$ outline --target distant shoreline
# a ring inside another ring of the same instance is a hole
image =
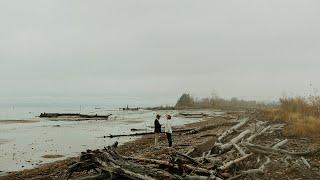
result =
[[[38,120],[0,120],[0,124],[9,124],[24,123],[32,123],[41,122]]]

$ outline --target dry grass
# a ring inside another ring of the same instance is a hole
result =
[[[291,98],[287,97],[280,99],[280,104],[279,108],[267,109],[264,111],[267,115],[272,121],[283,122],[287,123],[288,125],[285,130],[286,135],[294,136],[315,137],[320,137],[320,97],[312,96],[307,98],[299,97],[295,97]]]
[[[299,116],[294,119],[295,118],[292,118],[292,122],[288,127],[285,132],[289,135],[296,135],[312,137],[316,137],[320,136],[320,132],[319,130],[320,126],[320,122],[319,118],[316,118],[312,116],[304,117],[304,118],[300,116],[299,118]]]
[[[301,114],[305,116],[309,116],[320,117],[320,97],[318,96],[311,96],[307,98],[301,97],[296,97],[292,98],[286,97],[280,99],[280,104],[281,102],[280,109],[283,110],[285,112],[293,113],[297,113]]]

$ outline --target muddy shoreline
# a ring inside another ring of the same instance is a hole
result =
[[[119,139],[99,138],[110,135],[121,134],[129,134],[131,128],[136,129],[144,129],[143,132],[148,132],[152,131],[153,119],[156,113],[152,111],[127,112],[117,111],[113,111],[114,116],[109,118],[109,120],[79,121],[52,121],[48,118],[42,119],[38,118],[32,119],[25,118],[18,121],[14,119],[7,121],[8,119],[0,120],[0,171],[7,172],[19,171],[25,169],[31,169],[43,164],[65,159],[65,158],[77,156],[81,152],[87,149],[100,149],[117,141],[121,144],[132,140],[138,137],[124,137]],[[199,119],[186,119],[182,117],[176,117],[173,123],[176,126],[181,126],[190,123],[199,121]],[[62,155],[65,157],[57,158],[42,158],[46,155]],[[166,114],[177,114],[177,111],[160,111],[157,113]],[[11,124],[1,124],[1,121]],[[38,120],[36,123],[30,120]],[[212,113],[217,111],[212,110]],[[22,123],[24,122],[31,122],[29,123]]]
[[[203,130],[195,134],[174,134],[173,139],[175,149],[180,152],[186,153],[191,148],[195,148],[191,155],[195,157],[201,156],[202,152],[210,150],[210,149],[216,140],[218,135],[222,133],[232,126],[232,122],[234,119],[219,117],[212,117],[200,122],[185,125],[186,128],[199,128]],[[294,163],[285,166],[283,163],[279,163],[280,159],[273,161],[266,169],[265,173],[254,178],[263,179],[320,179],[320,157],[316,155],[308,158],[312,168],[308,168]],[[146,135],[136,140],[125,143],[118,148],[118,152],[123,155],[128,156],[161,159],[165,159],[166,155],[165,150],[167,146],[165,135],[163,134],[160,139],[160,148],[154,148],[153,144],[154,142],[153,135]],[[37,168],[10,173],[0,177],[0,180],[15,179],[60,179],[64,177],[66,170],[71,163],[78,160],[78,156],[60,161],[43,165]],[[274,140],[288,139],[289,143],[283,148],[290,150],[301,151],[319,146],[319,139],[308,139],[301,137],[287,137],[281,132],[275,134],[262,136],[256,139],[255,143],[264,144],[272,144]],[[234,113],[233,115],[238,117],[242,116],[246,116],[252,119],[267,120],[258,113]],[[90,175],[94,175],[96,173],[90,171],[89,173],[79,172],[81,173],[76,173],[71,177],[74,179]],[[217,127],[212,129],[205,128],[213,125]]]
[[[11,124],[24,123],[22,124],[27,123],[36,123],[40,121],[38,120],[0,120],[0,124]]]
[[[63,160],[59,160],[51,163],[43,164],[36,168],[10,172],[3,172],[2,176],[0,173],[0,180],[23,179],[35,178],[36,179],[61,179],[64,175],[66,169],[67,169],[68,165],[77,160],[80,157],[71,157]],[[144,151],[141,151],[141,146],[143,150],[153,146],[153,135],[144,135],[135,140],[127,142],[119,146],[118,150],[121,153],[128,155],[136,154]],[[210,124],[210,120],[202,120],[204,121],[183,125],[187,128],[190,128],[202,126],[206,124]],[[164,148],[168,145],[165,144],[166,140],[165,138],[165,134],[161,134],[160,141],[161,146],[160,147]],[[76,177],[81,177],[86,174],[76,174]]]

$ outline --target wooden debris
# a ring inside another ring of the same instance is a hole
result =
[[[212,177],[213,176],[206,177],[208,176],[199,176],[191,175],[187,175],[185,178],[185,180],[222,180],[222,179],[214,176]]]
[[[102,138],[114,138],[119,137],[134,136],[139,136],[151,134],[154,134],[154,132],[144,132],[142,133],[125,134],[121,134],[113,135],[112,134],[105,136],[99,137]],[[181,129],[173,130],[173,132],[178,133],[182,133],[187,132],[195,129],[193,128],[190,128],[186,129]]]
[[[274,149],[278,149],[282,146],[286,144],[288,141],[288,139],[286,139],[284,140],[279,142],[272,147]]]
[[[272,133],[283,128],[283,124],[269,125],[265,122],[259,121],[256,123],[248,123],[250,118],[245,118],[219,136],[214,144],[215,138],[209,140],[210,143],[208,147],[212,150],[207,149],[203,152],[199,153],[194,153],[196,147],[191,147],[186,154],[179,152],[173,148],[169,148],[162,152],[166,159],[155,159],[139,157],[131,157],[119,155],[116,150],[117,144],[105,148],[104,150],[89,151],[81,153],[80,161],[74,164],[69,166],[66,175],[67,180],[75,172],[94,170],[98,175],[85,177],[84,179],[125,179],[142,180],[165,179],[179,179],[202,180],[210,179],[215,180],[244,178],[251,175],[255,180],[257,175],[262,174],[266,171],[267,165],[271,163],[271,158],[274,155],[286,157],[299,157],[306,167],[311,168],[311,166],[304,156],[310,155],[320,151],[320,149],[302,152],[292,152],[280,148],[289,141],[286,139],[276,143],[272,146],[266,146],[250,143],[263,134]],[[215,125],[194,129],[181,129],[173,132],[191,133],[192,134],[216,128],[219,126]],[[111,135],[106,137],[136,136],[148,134],[153,134],[153,132],[140,133],[121,135]],[[264,155],[265,161],[259,159],[261,155]],[[250,164],[250,168],[246,168],[246,164]],[[193,154],[200,157],[192,157]],[[257,167],[251,167],[257,163]]]
[[[269,165],[267,164],[271,163],[271,159],[268,157],[266,157],[266,160],[260,167],[256,169],[252,169],[245,171],[242,172],[242,174],[248,174],[252,175],[253,174],[264,173],[264,172],[266,165]]]
[[[243,149],[238,146],[237,144],[232,142],[233,148],[234,146],[241,155],[242,156],[246,156],[246,154]]]
[[[191,154],[195,149],[196,148],[190,148],[186,154],[187,155]]]
[[[247,148],[253,152],[258,153],[265,154],[282,155],[299,156],[305,156],[316,153],[320,151],[320,148],[316,149],[316,150],[300,152],[292,152],[280,149],[276,149],[268,147],[257,145],[249,143],[244,143],[244,144]]]
[[[271,126],[268,126],[266,127],[259,132],[254,134],[252,134],[249,138],[248,137],[246,141],[248,142],[252,142],[255,138],[261,135],[271,128]]]
[[[179,113],[179,116],[183,116],[185,118],[199,118],[208,117],[208,114],[202,113]]]
[[[232,127],[227,131],[226,131],[218,138],[218,142],[220,142],[229,135],[233,133],[235,131],[239,129],[246,124],[249,120],[249,118],[245,118],[243,119],[236,125]]]
[[[303,162],[310,170],[311,166],[306,159],[307,158],[301,157],[302,162]]]
[[[131,128],[130,131],[147,131],[147,129],[143,129]]]
[[[219,168],[219,169],[224,170],[228,169],[229,168],[233,165],[238,163],[248,158],[253,155],[253,153],[249,153],[251,154],[248,154],[239,158],[236,159],[229,162],[228,162],[222,166],[220,167]]]
[[[212,149],[212,152],[217,153],[219,154],[224,153],[231,150],[233,146],[233,144],[235,144],[241,141],[246,135],[250,134],[251,131],[248,129],[244,131],[234,138],[229,142],[225,144],[217,143],[216,143]]]
[[[83,152],[80,157],[80,161],[74,164],[69,167],[66,174],[66,178],[69,179],[75,171],[76,172],[83,171],[87,171],[91,169],[100,169],[101,175],[106,174],[111,174],[111,179],[127,179],[150,180],[157,179],[160,177],[164,178],[177,179],[182,179],[179,175],[172,174],[164,170],[151,168],[147,166],[135,163],[131,161],[127,161],[123,156],[119,155],[116,151],[117,144],[116,142],[113,146],[109,146],[102,151],[100,150],[91,151]]]
[[[62,117],[69,118],[77,118],[94,119],[107,119],[113,114],[105,115],[89,115],[77,113],[41,113],[39,117],[42,118],[58,118]]]
[[[227,121],[229,122],[220,123],[212,125],[202,127],[198,128],[197,128],[186,133],[187,134],[194,134],[204,131],[206,131],[221,127],[226,126],[230,126],[236,124],[236,122],[234,121]]]

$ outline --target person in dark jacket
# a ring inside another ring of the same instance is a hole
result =
[[[160,116],[158,113],[154,122],[154,133],[155,137],[154,135],[155,139],[155,148],[158,144],[158,140],[161,132],[161,125],[159,121],[161,116]]]

